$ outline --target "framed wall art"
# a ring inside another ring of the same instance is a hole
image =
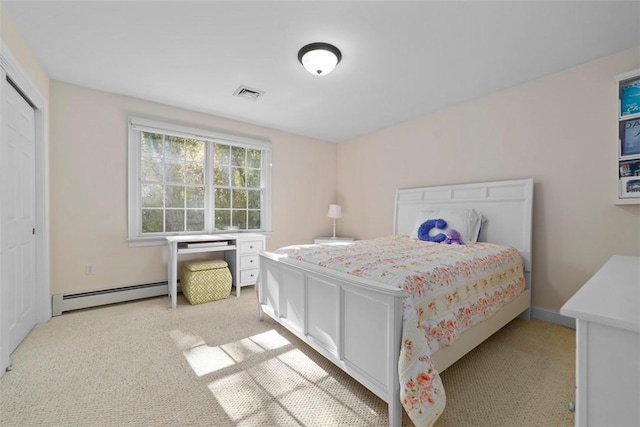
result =
[[[635,157],[640,157],[640,118],[636,119],[621,121],[619,123],[619,131],[620,141],[619,158],[622,159],[627,159]]]
[[[635,77],[620,83],[620,111],[619,116],[621,117],[632,116],[640,113],[640,77]]]
[[[618,171],[616,183],[617,185],[615,203],[621,205],[640,204],[640,68],[615,76],[618,99],[618,129],[617,160]]]
[[[631,177],[624,177],[620,179],[620,194],[619,194],[621,198],[640,198],[640,176],[635,176]]]
[[[619,161],[619,178],[625,177],[640,176],[640,157],[638,159]]]

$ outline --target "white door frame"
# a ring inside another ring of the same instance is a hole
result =
[[[51,317],[49,232],[49,170],[48,153],[49,149],[48,140],[48,103],[8,48],[0,40],[0,75],[2,79],[9,77],[34,106],[35,114],[35,150],[36,174],[35,178],[36,190],[36,303],[36,323],[46,323]],[[8,347],[6,343],[7,335],[7,326],[2,324],[2,319],[0,315],[0,376],[2,376],[9,363]],[[0,90],[3,103],[5,94]],[[2,292],[0,292],[0,306],[2,302]],[[0,278],[0,291],[2,290],[2,283]]]

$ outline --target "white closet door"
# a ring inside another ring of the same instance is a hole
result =
[[[0,280],[3,346],[5,354],[11,354],[36,324],[36,275],[35,200],[35,110],[6,79],[2,72],[2,109],[0,149]]]

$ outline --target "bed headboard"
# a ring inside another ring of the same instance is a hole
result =
[[[411,234],[419,213],[423,210],[442,208],[472,208],[481,213],[486,220],[483,224],[479,239],[481,241],[512,246],[518,249],[523,258],[526,272],[531,272],[532,209],[533,193],[533,179],[451,185],[397,190],[394,217],[394,234]]]

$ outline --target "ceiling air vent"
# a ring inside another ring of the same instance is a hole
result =
[[[233,95],[238,97],[245,98],[252,100],[256,100],[266,92],[244,86],[240,85],[235,91]]]

